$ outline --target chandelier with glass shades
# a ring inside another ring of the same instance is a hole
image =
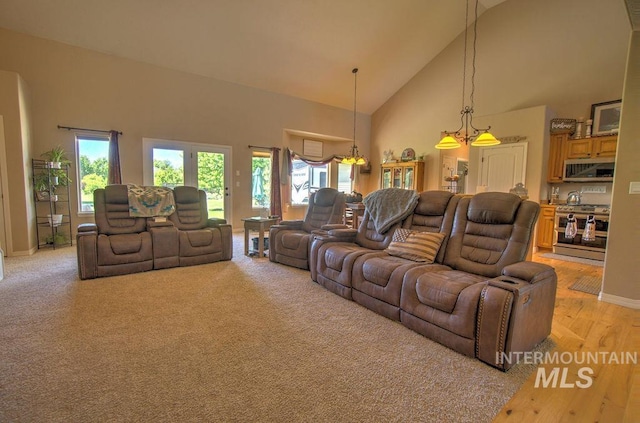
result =
[[[362,165],[366,164],[366,157],[361,156],[356,145],[356,110],[357,80],[357,76],[358,68],[355,68],[351,71],[354,75],[354,96],[353,119],[353,143],[350,149],[350,153],[343,157],[341,163],[345,164],[354,165]]]
[[[489,132],[490,126],[485,129],[476,128],[473,124],[476,60],[477,19],[478,17],[478,0],[475,0],[475,6],[473,28],[473,42],[471,52],[471,66],[472,70],[471,77],[471,87],[469,101],[469,105],[465,105],[467,54],[469,0],[467,0],[466,5],[464,42],[463,76],[462,93],[461,126],[455,131],[444,131],[445,135],[435,147],[438,149],[453,149],[461,147],[460,140],[467,144],[471,141],[471,145],[479,147],[497,145],[502,143]]]

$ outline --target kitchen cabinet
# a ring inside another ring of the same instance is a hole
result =
[[[537,246],[540,248],[553,248],[554,230],[555,211],[556,205],[541,205],[540,217],[538,221],[537,238]]]
[[[385,163],[381,165],[381,189],[395,187],[393,188],[411,189],[420,192],[423,190],[424,176],[424,161],[410,161],[408,162],[403,162]]]
[[[587,138],[568,140],[566,150],[566,159],[596,158],[603,157],[615,157],[617,146],[617,135],[611,135],[607,136]]]
[[[547,183],[562,183],[564,168],[564,161],[566,157],[565,152],[569,134],[564,133],[562,134],[552,134],[550,137],[550,143],[548,165]]]

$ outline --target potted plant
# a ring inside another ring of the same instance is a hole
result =
[[[45,152],[41,155],[48,163],[48,167],[55,169],[60,169],[64,165],[70,164],[70,162],[63,147],[59,145],[50,150]]]
[[[46,162],[47,170],[35,175],[34,180],[34,188],[37,201],[57,201],[57,195],[53,194],[56,186],[67,186],[71,181],[68,175],[68,171],[62,167],[69,165],[70,161],[67,156],[66,151],[59,145],[41,154]]]
[[[49,245],[63,245],[69,243],[69,241],[66,235],[61,233],[55,233],[54,235],[50,235],[45,238],[45,243]]]

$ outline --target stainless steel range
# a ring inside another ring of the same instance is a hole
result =
[[[584,258],[599,260],[604,260],[606,248],[610,209],[608,205],[564,205],[556,207],[554,238],[553,249],[554,253]],[[590,237],[585,235],[585,229],[587,226],[587,221],[594,231],[588,231],[594,234]],[[571,228],[572,224],[576,230],[575,236],[571,236]],[[569,223],[569,233],[566,232],[568,223]]]

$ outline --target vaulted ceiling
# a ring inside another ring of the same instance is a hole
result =
[[[462,0],[191,0],[169,1],[147,0],[0,0],[0,27],[121,57],[349,109],[353,108],[353,67],[358,67],[358,111],[372,113],[461,33],[464,29],[466,1]],[[505,0],[479,0],[479,14]]]

